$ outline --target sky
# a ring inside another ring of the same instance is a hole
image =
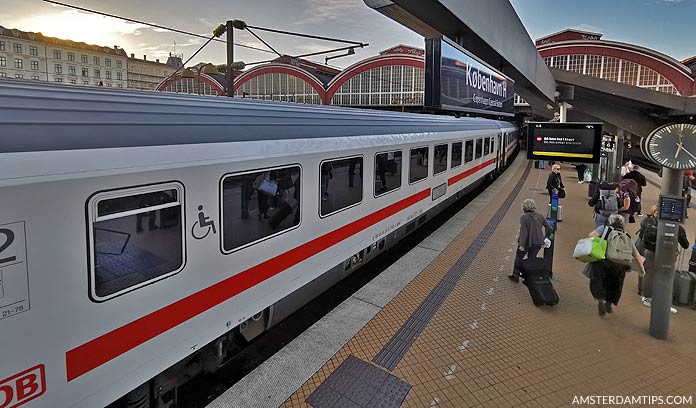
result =
[[[332,60],[329,64],[342,68],[398,44],[404,44],[423,48],[423,38],[366,6],[362,0],[129,0],[110,1],[102,0],[62,0],[67,3],[206,35],[210,35],[216,26],[228,19],[240,19],[251,25],[370,43],[369,47],[356,50],[356,55]],[[680,60],[696,55],[696,31],[693,27],[696,15],[696,0],[510,0],[530,35],[534,39],[568,28],[604,33],[603,39],[627,42],[656,50]],[[103,46],[117,45],[140,58],[145,54],[151,59],[166,59],[170,52],[183,55],[186,61],[206,40],[142,25],[68,9],[38,0],[0,0],[0,25]],[[283,54],[296,55],[339,47],[344,45],[256,31],[260,36]],[[224,44],[211,42],[188,65],[200,62],[224,63],[226,57]],[[250,63],[274,58],[274,54],[235,47],[235,60]],[[262,48],[263,44],[244,31],[235,30],[235,42]],[[323,55],[311,59],[324,63]]]

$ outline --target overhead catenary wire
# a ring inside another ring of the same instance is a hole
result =
[[[281,54],[277,51],[269,44],[259,36],[255,33],[247,26],[246,29],[247,31],[260,41],[265,45],[271,50],[276,53],[280,58]]]
[[[354,41],[340,39],[329,37],[312,35],[281,30],[267,28],[263,27],[247,25],[248,28],[281,34],[321,40],[337,42],[342,43],[351,44],[362,47],[369,45]]]
[[[53,0],[40,0],[44,2],[91,13],[122,20],[134,23],[147,25],[151,27],[162,29],[203,39],[208,39],[208,36],[170,27],[134,19],[87,8],[73,5]],[[274,51],[272,51],[244,44],[234,43],[235,46],[273,54]],[[222,43],[226,43],[226,41],[214,37],[213,41]]]

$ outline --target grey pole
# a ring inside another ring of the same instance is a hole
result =
[[[234,39],[233,31],[234,29],[232,20],[228,20],[226,23],[227,45],[227,76],[226,78],[227,94],[226,96],[230,97],[234,97],[233,78],[233,72],[232,65],[234,61],[233,41]]]
[[[650,335],[658,339],[667,339],[668,335],[676,257],[678,246],[677,238],[680,224],[675,222],[659,220],[658,225],[658,234],[654,266],[652,273],[652,298],[650,328]],[[661,195],[682,196],[683,171],[663,167]]]
[[[624,152],[624,141],[626,140],[625,135],[623,129],[618,129],[617,132],[616,148],[615,151],[616,152],[615,159],[615,164],[614,168],[615,174],[615,180],[620,182],[621,178],[620,168],[625,164],[623,160]]]

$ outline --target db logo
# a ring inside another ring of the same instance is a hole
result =
[[[543,139],[543,137],[539,136],[537,136],[536,139],[537,142],[541,142]]]
[[[25,371],[0,381],[0,408],[13,408],[24,404],[44,394],[46,389],[45,384],[45,368],[43,363]]]

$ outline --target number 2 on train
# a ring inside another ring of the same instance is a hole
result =
[[[0,228],[0,235],[4,235],[5,241],[0,246],[0,256],[2,256],[3,251],[10,247],[14,240],[15,236],[14,232],[12,230],[4,228]],[[16,256],[12,256],[4,258],[0,258],[0,264],[11,262],[16,260]]]

